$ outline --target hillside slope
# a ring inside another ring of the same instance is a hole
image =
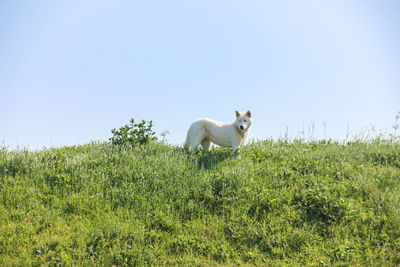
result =
[[[261,264],[366,265],[400,265],[400,144],[387,141],[355,142],[344,144],[326,141],[305,143],[298,141],[289,142],[268,140],[249,144],[241,149],[242,160],[234,160],[229,149],[217,148],[210,155],[188,154],[179,148],[159,143],[154,143],[124,150],[105,143],[93,143],[87,145],[46,150],[37,152],[0,150],[0,266],[49,264],[56,265],[175,265]]]

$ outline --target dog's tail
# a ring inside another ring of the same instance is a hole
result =
[[[190,150],[190,136],[189,131],[188,131],[184,145],[184,148],[188,150]]]

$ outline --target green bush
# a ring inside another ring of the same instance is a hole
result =
[[[111,132],[114,136],[109,139],[113,145],[126,146],[133,146],[139,144],[141,145],[149,143],[149,142],[157,140],[157,137],[154,136],[155,134],[152,129],[153,125],[152,121],[147,122],[143,120],[139,123],[135,123],[133,117],[130,121],[130,123],[123,126],[118,130],[114,128]]]

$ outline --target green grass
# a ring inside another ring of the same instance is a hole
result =
[[[175,265],[205,266],[226,265],[338,265],[343,266],[366,265],[400,265],[400,146],[398,142],[381,140],[343,143],[325,141],[303,142],[294,140],[290,142],[266,140],[249,144],[241,149],[242,160],[235,160],[229,149],[216,148],[208,156],[201,153],[188,154],[180,148],[160,143],[154,143],[123,150],[106,143],[92,143],[88,145],[49,149],[37,152],[0,150],[0,266],[49,265],[83,266],[88,265],[110,266]]]

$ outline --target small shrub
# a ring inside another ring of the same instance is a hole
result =
[[[114,128],[111,132],[114,136],[109,139],[113,145],[126,146],[133,146],[139,144],[141,145],[149,143],[149,142],[157,140],[157,137],[153,136],[156,134],[152,131],[153,123],[151,120],[148,122],[144,120],[139,123],[135,123],[133,117],[130,121],[130,123],[123,126],[118,130]]]

